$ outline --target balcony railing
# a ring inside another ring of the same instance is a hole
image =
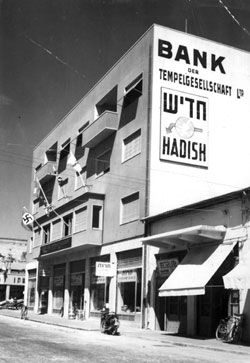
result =
[[[83,133],[83,146],[90,148],[94,147],[112,134],[118,130],[119,123],[118,114],[115,112],[110,111],[106,111],[91,124],[88,127]]]
[[[42,166],[38,169],[36,174],[38,179],[42,184],[50,179],[55,177],[56,163],[57,162],[48,161],[47,163]]]

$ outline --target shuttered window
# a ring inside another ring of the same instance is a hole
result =
[[[137,192],[133,194],[126,197],[121,200],[121,224],[127,223],[135,220],[139,218],[139,192]]]
[[[123,162],[133,157],[141,152],[141,130],[139,129],[134,133],[123,140]]]
[[[52,240],[56,240],[60,238],[61,238],[61,221],[60,219],[52,223]]]
[[[86,230],[87,228],[87,207],[85,207],[81,209],[76,211],[75,214],[75,232],[77,232],[82,230]]]

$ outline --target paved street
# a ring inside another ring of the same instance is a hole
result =
[[[188,363],[195,362],[214,363],[227,361],[227,363],[233,362],[242,363],[249,362],[249,355],[231,353],[194,347],[180,346],[158,339],[149,339],[127,335],[113,336],[108,336],[103,334],[98,331],[88,331],[72,329],[44,324],[28,320],[15,319],[11,317],[0,316],[0,362],[31,363],[54,362],[117,362],[118,360],[122,362],[166,362],[170,363],[179,362]]]

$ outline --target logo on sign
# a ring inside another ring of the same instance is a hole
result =
[[[208,106],[208,102],[207,98],[178,91],[164,88],[162,88],[161,95],[161,144],[160,157],[162,160],[166,160],[176,162],[186,163],[199,166],[207,166],[207,142],[208,132],[207,128]]]

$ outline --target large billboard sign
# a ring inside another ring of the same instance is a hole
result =
[[[161,87],[161,140],[160,157],[161,159],[176,162],[181,162],[201,166],[207,166],[208,158],[208,126],[208,99],[197,95]]]
[[[152,105],[151,119],[150,168],[150,213],[154,214],[173,209],[249,186],[250,182],[249,170],[244,167],[249,164],[250,156],[249,136],[250,132],[250,105],[249,101],[250,93],[250,53],[192,35],[161,26],[155,25],[153,30],[152,67],[152,91],[151,95]]]
[[[229,66],[229,58],[226,51],[219,48],[213,50],[212,44],[199,38],[195,39],[187,34],[181,37],[181,33],[166,29],[165,32],[159,32],[159,36],[155,38],[154,49],[154,88],[153,93],[158,92],[159,96],[160,108],[160,160],[192,165],[205,168],[209,167],[209,159],[210,147],[208,138],[211,118],[210,109],[218,107],[218,113],[221,98],[226,98],[230,103],[229,98],[244,98],[244,89],[233,87]],[[217,99],[215,103],[211,105],[210,98]]]

